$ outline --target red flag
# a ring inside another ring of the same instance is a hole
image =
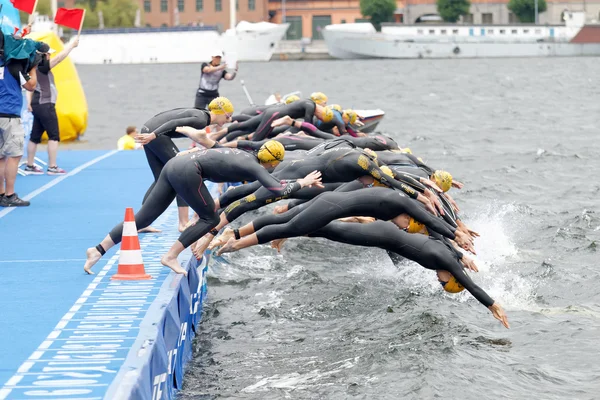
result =
[[[57,24],[65,26],[70,28],[79,30],[81,27],[83,22],[85,11],[84,9],[76,9],[58,8],[56,14],[54,21]]]
[[[35,10],[37,2],[37,0],[11,0],[11,2],[16,9],[23,11],[29,14],[33,14]]]

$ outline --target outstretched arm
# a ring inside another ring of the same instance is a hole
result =
[[[57,65],[65,59],[75,47],[77,47],[79,43],[79,38],[77,37],[72,41],[60,52],[55,56],[50,59],[50,69],[54,68]]]

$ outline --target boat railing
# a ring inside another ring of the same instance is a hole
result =
[[[116,28],[94,29],[83,29],[82,33],[87,35],[94,34],[118,34],[141,33],[154,33],[177,32],[213,31],[218,31],[218,26],[211,26],[205,25],[203,26],[188,26],[166,27],[148,27],[126,28]]]

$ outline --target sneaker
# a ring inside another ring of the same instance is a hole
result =
[[[1,198],[0,199],[0,206],[5,207],[16,207],[29,206],[31,202],[20,199],[16,193],[15,193],[10,196],[6,196],[6,195]]]
[[[42,175],[44,174],[43,170],[39,167],[35,165],[31,166],[27,164],[24,170],[28,175]]]
[[[67,173],[66,171],[62,169],[57,166],[53,166],[55,167],[48,167],[47,174],[50,175],[63,175]]]

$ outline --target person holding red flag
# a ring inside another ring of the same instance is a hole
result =
[[[76,9],[58,8],[56,14],[54,21],[56,24],[68,27],[73,29],[77,29],[79,34],[81,30],[85,16],[85,9]]]
[[[50,59],[48,54],[43,54],[42,59],[38,67],[37,84],[34,92],[27,92],[27,102],[28,110],[32,112],[34,117],[33,125],[27,148],[27,163],[25,170],[28,174],[37,175],[43,174],[43,170],[34,164],[34,160],[38,144],[41,142],[41,138],[44,131],[48,133],[48,164],[47,175],[63,175],[67,172],[57,166],[57,157],[58,145],[60,141],[58,118],[55,106],[57,98],[57,92],[53,74],[51,70],[57,65],[67,58],[71,51],[78,46],[79,40],[77,36],[60,52]]]

